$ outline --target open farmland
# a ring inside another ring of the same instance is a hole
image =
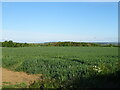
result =
[[[118,87],[118,82],[114,86],[114,82],[119,79],[118,78],[116,73],[117,71],[118,73],[120,64],[118,58],[118,48],[116,47],[46,47],[42,46],[44,47],[19,47],[15,48],[9,47],[2,48],[2,67],[8,69],[15,71],[19,71],[25,72],[31,74],[42,74],[44,78],[51,81],[44,82],[44,86],[45,88],[49,88],[70,87]],[[41,85],[38,85],[35,87],[39,87]],[[110,80],[114,78],[115,77],[116,77],[114,80]]]

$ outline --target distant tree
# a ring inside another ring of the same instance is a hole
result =
[[[16,43],[11,40],[10,41],[6,41],[2,42],[2,47],[28,47],[30,45],[26,43]]]
[[[8,41],[8,47],[14,47],[14,44],[12,40]]]
[[[14,44],[12,40],[8,41],[6,41],[2,43],[2,46],[5,47],[14,47]]]

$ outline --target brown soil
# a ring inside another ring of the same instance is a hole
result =
[[[14,84],[23,83],[27,83],[25,84],[29,85],[35,81],[38,80],[40,80],[41,74],[29,74],[22,72],[16,72],[6,69],[2,68],[2,82],[10,82],[10,84]],[[3,83],[3,85],[4,85],[4,84]]]

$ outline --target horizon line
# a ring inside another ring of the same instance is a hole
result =
[[[12,41],[18,43],[42,43],[55,42],[82,42],[95,43],[118,43],[118,41],[71,41],[73,40],[69,41],[71,40],[59,41],[61,40],[57,41],[36,41],[38,42],[32,41],[21,41],[9,40],[0,40],[0,42],[8,41]]]

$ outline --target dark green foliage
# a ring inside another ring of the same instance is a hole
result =
[[[10,40],[11,41],[6,41],[2,42],[2,47],[26,47],[31,46],[29,44],[25,43],[17,43]]]
[[[56,42],[42,43],[28,43],[30,44],[26,43],[17,43],[10,40],[11,41],[6,41],[2,42],[2,47],[33,47],[46,46],[62,46],[62,47],[66,46],[70,46],[83,47],[118,47],[118,45],[110,44],[103,44],[105,45],[95,43],[91,43],[79,42]],[[0,45],[1,47],[1,42]]]
[[[49,43],[45,43],[42,45],[49,46],[100,46],[100,44],[90,43],[78,42],[53,42]]]

